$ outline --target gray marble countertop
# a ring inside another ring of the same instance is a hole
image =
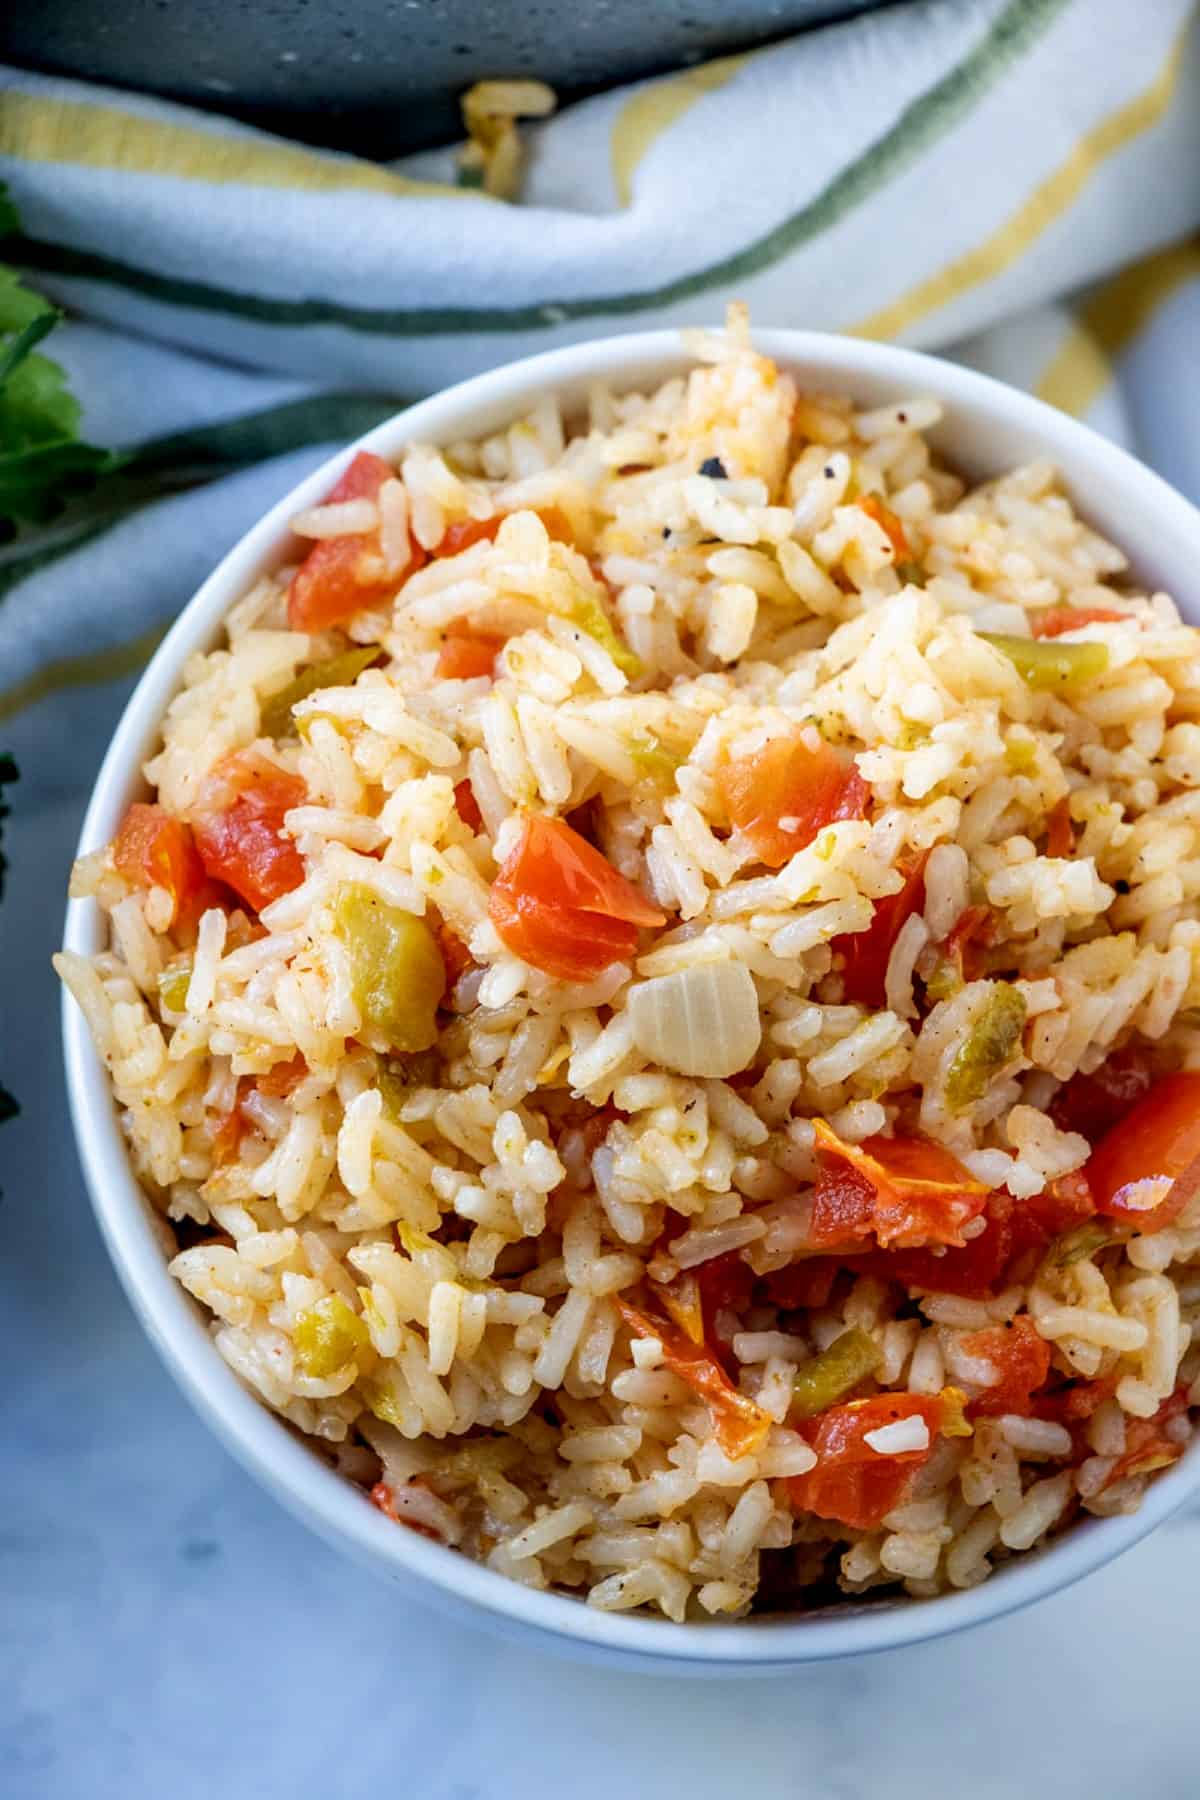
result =
[[[745,1795],[905,1800],[952,1794],[992,1800],[1027,1790],[1031,1778],[1058,1800],[1190,1799],[1200,1790],[1193,1679],[1200,1648],[1200,1532],[1194,1518],[1170,1524],[1115,1565],[1037,1608],[954,1640],[751,1682],[696,1682],[587,1668],[462,1627],[328,1550],[255,1487],[193,1415],[158,1363],[118,1288],[92,1222],[70,1140],[58,1058],[57,1000],[48,969],[36,1013],[16,1021],[24,1115],[4,1132],[0,1250],[0,1334],[7,1372],[0,1444],[0,1793],[5,1800],[290,1799],[301,1792],[352,1800],[398,1787],[428,1800],[541,1799],[569,1787],[575,1800],[658,1793],[716,1800],[733,1784]],[[12,872],[3,925],[40,960],[48,957],[60,923],[43,898],[66,883],[61,848],[73,835],[48,795],[28,833],[46,837]]]

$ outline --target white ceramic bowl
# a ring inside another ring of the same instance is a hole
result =
[[[199,1311],[168,1274],[120,1135],[106,1077],[75,1005],[63,999],[66,1068],[76,1137],[98,1220],[129,1298],[155,1346],[191,1401],[241,1462],[294,1512],[328,1540],[396,1580],[416,1577],[453,1609],[584,1656],[692,1673],[757,1672],[913,1643],[977,1624],[1061,1589],[1135,1543],[1200,1490],[1200,1444],[1151,1486],[1141,1510],[1131,1517],[1084,1521],[1043,1550],[1015,1558],[978,1588],[932,1600],[846,1604],[806,1617],[679,1625],[652,1618],[600,1612],[568,1597],[532,1591],[392,1523],[306,1449],[231,1373],[211,1343]],[[948,417],[933,435],[938,448],[962,471],[980,478],[1040,455],[1060,466],[1082,512],[1124,547],[1140,580],[1189,600],[1200,564],[1200,513],[1137,461],[1060,412],[974,372],[903,349],[781,329],[755,333],[757,345],[812,386],[848,391],[866,405],[929,393],[944,403]],[[145,789],[140,773],[188,656],[213,644],[226,609],[289,548],[288,518],[324,495],[353,452],[349,448],[332,458],[283,500],[227,555],[182,614],[152,660],[125,711],[100,771],[81,834],[80,854],[110,840],[127,805]],[[360,440],[360,445],[393,459],[410,440],[448,441],[498,430],[549,388],[578,401],[596,378],[625,389],[651,386],[690,364],[676,333],[663,331],[601,340],[544,354],[468,381],[401,413]],[[66,944],[84,955],[101,948],[104,922],[94,902],[75,902],[67,910]]]

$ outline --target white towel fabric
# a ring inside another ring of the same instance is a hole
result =
[[[455,190],[452,151],[416,155],[386,168],[301,147],[187,109],[12,70],[0,71],[0,173],[20,213],[22,234],[0,250],[73,314],[48,345],[84,403],[86,437],[106,446],[146,446],[137,478],[0,553],[0,741],[23,770],[6,834],[10,891],[0,918],[0,1076],[20,1090],[20,1016],[52,1004],[42,957],[52,947],[78,816],[135,670],[211,566],[264,509],[332,448],[417,394],[541,347],[648,325],[718,322],[729,298],[746,299],[758,324],[819,326],[943,348],[1092,419],[1200,499],[1200,434],[1194,401],[1200,337],[1200,213],[1200,35],[1187,0],[912,0],[760,51],[596,96],[533,129],[519,205]]]

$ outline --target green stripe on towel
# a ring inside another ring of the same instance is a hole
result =
[[[817,196],[747,248],[657,288],[585,299],[552,300],[505,308],[365,308],[312,297],[294,300],[241,293],[200,282],[160,275],[110,257],[33,238],[10,239],[11,259],[43,273],[102,282],[133,290],[143,298],[259,323],[297,328],[332,325],[367,334],[417,336],[533,331],[571,319],[630,314],[658,308],[747,278],[767,269],[853,212],[953,128],[1001,79],[1074,0],[1012,0],[965,59],[907,107],[895,124],[827,184]]]

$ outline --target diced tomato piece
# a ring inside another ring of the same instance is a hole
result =
[[[755,1280],[754,1274],[739,1252],[730,1250],[695,1267],[694,1271],[700,1290],[706,1314],[709,1319],[719,1310],[741,1311],[749,1304]]]
[[[881,526],[890,541],[896,560],[911,560],[912,552],[900,518],[874,493],[860,496],[856,503],[860,509]]]
[[[946,1149],[926,1140],[872,1136],[859,1145],[844,1144],[823,1120],[814,1121],[815,1146],[820,1168],[813,1199],[811,1242],[818,1247],[846,1246],[873,1236],[881,1247],[915,1248],[932,1244],[963,1246],[962,1228],[983,1211],[988,1191]]]
[[[991,910],[985,906],[970,906],[960,915],[944,941],[944,949],[948,958],[957,964],[962,980],[967,981],[976,979],[984,972],[986,965],[986,950],[990,945],[994,936],[995,924]]]
[[[889,1250],[859,1259],[857,1265],[875,1276],[895,1280],[910,1288],[948,1293],[967,1298],[984,1298],[1003,1284],[1016,1260],[1029,1251],[1040,1251],[1057,1236],[1093,1215],[1095,1209],[1085,1182],[1076,1174],[1053,1183],[1042,1193],[1016,1203],[1004,1190],[990,1194],[984,1210],[985,1229],[960,1248]]]
[[[303,1056],[298,1053],[288,1061],[275,1064],[268,1072],[255,1078],[255,1085],[260,1093],[272,1097],[285,1097],[308,1075],[308,1066]]]
[[[767,1275],[764,1281],[769,1300],[782,1310],[817,1309],[827,1304],[838,1274],[845,1268],[858,1269],[859,1263],[845,1261],[833,1256],[813,1256],[803,1258]]]
[[[369,1491],[369,1498],[372,1504],[394,1522],[436,1543],[444,1542],[440,1533],[430,1525],[418,1521],[406,1513],[402,1514],[396,1509],[394,1489],[382,1480],[375,1483]],[[419,1478],[409,1485],[417,1486]]]
[[[461,820],[474,832],[479,833],[483,824],[483,819],[469,779],[464,779],[455,786],[454,793],[455,808]]]
[[[949,953],[958,963],[963,979],[969,981],[979,978],[985,971],[987,965],[986,952],[994,940],[996,929],[996,918],[989,907],[981,905],[967,908],[955,923],[946,941]]]
[[[1154,1232],[1172,1224],[1194,1193],[1200,1180],[1200,1072],[1181,1072],[1161,1078],[1100,1141],[1086,1165],[1085,1174],[1099,1213],[1131,1225],[1137,1232]]]
[[[985,1206],[986,1228],[960,1248],[899,1250],[872,1253],[855,1264],[877,1277],[895,1280],[910,1288],[947,1293],[966,1298],[980,1298],[990,1294],[1000,1285],[1013,1254],[1012,1205],[1007,1194],[991,1194]]]
[[[476,631],[464,624],[456,623],[449,628],[443,641],[436,666],[436,673],[439,678],[464,680],[493,675],[495,659],[506,640],[502,635]]]
[[[444,1543],[443,1537],[433,1526],[417,1520],[407,1513],[402,1513],[397,1510],[394,1490],[389,1484],[381,1480],[373,1485],[369,1492],[369,1498],[372,1504],[394,1522],[435,1543]],[[421,1485],[429,1487],[418,1477],[408,1484],[413,1487]]]
[[[651,1283],[666,1312],[694,1342],[707,1344],[714,1354],[725,1357],[730,1345],[717,1327],[717,1315],[724,1311],[739,1313],[749,1305],[756,1277],[738,1251],[731,1251],[712,1258],[681,1273],[668,1283]],[[668,1208],[667,1219],[652,1252],[669,1256],[674,1239],[689,1228],[689,1221]]]
[[[1106,1488],[1122,1480],[1155,1472],[1172,1464],[1182,1455],[1185,1444],[1168,1435],[1164,1429],[1168,1422],[1186,1413],[1188,1409],[1186,1390],[1178,1390],[1162,1403],[1150,1420],[1133,1419],[1126,1422],[1126,1448],[1105,1481]]]
[[[1079,608],[1063,605],[1049,607],[1030,616],[1030,624],[1033,637],[1041,639],[1052,638],[1093,623],[1119,622],[1128,616],[1116,610],[1100,607]]]
[[[231,887],[256,912],[299,885],[304,878],[304,863],[290,838],[283,834],[284,815],[302,803],[307,793],[303,780],[284,771],[258,751],[240,751],[222,761],[211,775],[192,825],[205,872]]]
[[[1101,1404],[1113,1396],[1119,1378],[1115,1374],[1088,1381],[1072,1381],[1052,1392],[1038,1394],[1034,1408],[1037,1417],[1051,1419],[1072,1429],[1078,1428],[1089,1420]]]
[[[1075,843],[1068,798],[1064,796],[1057,802],[1048,815],[1046,846],[1045,855],[1055,858],[1068,858],[1074,853]]]
[[[638,1337],[659,1339],[663,1346],[662,1365],[681,1378],[709,1406],[716,1440],[728,1457],[736,1458],[757,1452],[765,1442],[772,1424],[771,1416],[733,1386],[723,1368],[704,1346],[696,1343],[669,1321],[648,1316],[617,1296],[615,1303],[628,1328]]]
[[[575,534],[570,523],[564,514],[558,507],[551,505],[535,509],[550,538],[555,541],[566,543],[572,542]]]
[[[485,520],[465,519],[450,524],[432,553],[438,559],[457,555],[480,541],[494,541],[506,514],[497,514]],[[568,521],[556,506],[535,509],[551,539],[562,542],[570,542],[574,535]]]
[[[383,459],[371,452],[360,451],[355,456],[327,495],[323,504],[334,504],[356,499],[376,499],[383,484],[395,476],[395,469]]]
[[[457,555],[479,542],[494,541],[505,514],[499,514],[487,519],[468,518],[451,523],[433,550],[434,559],[440,559]]]
[[[523,906],[510,905],[506,896],[491,901],[488,913],[507,947],[531,965],[563,981],[590,982],[614,962],[628,961],[636,951],[637,930],[632,924],[597,914],[573,913],[532,897]]]
[[[967,1405],[968,1417],[995,1416],[1007,1413],[1025,1415],[1029,1413],[1031,1398],[1046,1382],[1050,1367],[1050,1346],[1040,1335],[1029,1315],[1021,1314],[1008,1326],[1002,1325],[968,1334],[962,1342],[969,1355],[986,1359],[997,1369],[1001,1379],[997,1385],[985,1389]]]
[[[696,1345],[704,1345],[706,1336],[703,1305],[699,1284],[694,1273],[690,1270],[682,1272],[668,1283],[650,1282],[651,1289],[668,1318]]]
[[[384,571],[378,530],[317,541],[294,576],[288,593],[288,620],[294,630],[317,632],[343,623],[363,609],[389,605],[401,583],[425,561],[425,553],[410,534],[408,561],[401,570]],[[356,499],[375,499],[384,482],[396,476],[392,466],[370,452],[359,452],[324,501],[328,505]]]
[[[875,1009],[882,1009],[886,1002],[885,980],[888,963],[900,932],[910,917],[922,911],[925,901],[924,869],[927,855],[923,853],[916,861],[901,869],[903,884],[897,893],[875,901],[871,924],[865,931],[840,935],[833,939],[831,948],[843,956],[843,996],[847,1002]]]
[[[1040,1251],[1057,1238],[1095,1216],[1096,1204],[1084,1171],[1076,1170],[1049,1182],[1041,1192],[1013,1203],[1011,1217],[1014,1260],[1028,1248]]]
[[[1116,1052],[1090,1074],[1077,1073],[1061,1087],[1048,1108],[1050,1117],[1060,1129],[1081,1134],[1093,1145],[1124,1118],[1156,1081],[1154,1053],[1142,1046],[1130,1045]]]
[[[381,1480],[372,1486],[369,1496],[372,1504],[394,1521],[398,1522],[398,1516],[395,1509],[393,1492],[390,1485]]]
[[[965,1298],[986,1298],[1003,1285],[1012,1264],[1028,1250],[1040,1251],[1056,1237],[1094,1214],[1095,1209],[1083,1177],[1075,1174],[1051,1184],[1045,1192],[1017,1203],[1003,1190],[988,1195],[982,1214],[986,1227],[960,1247],[895,1248],[804,1259],[766,1277],[767,1294],[774,1303],[785,1308],[825,1305],[839,1270],[869,1274],[916,1290],[942,1292]]]
[[[591,981],[613,962],[627,960],[636,949],[638,929],[665,924],[665,915],[645,899],[591,844],[561,821],[531,814],[492,885],[488,916],[507,947],[526,962],[564,981]]]
[[[173,905],[171,924],[184,923],[197,916],[197,904],[209,887],[190,827],[157,804],[136,802],[127,810],[113,845],[114,864],[120,875],[142,887],[160,887],[170,895]]]
[[[812,732],[774,737],[747,755],[725,763],[718,775],[718,785],[730,821],[749,841],[758,857],[769,867],[778,868],[807,846],[825,826],[840,820],[865,817],[870,789],[853,765],[847,768],[831,745],[811,741]]]
[[[945,1403],[940,1396],[887,1393],[835,1406],[798,1427],[819,1458],[816,1466],[805,1475],[788,1478],[787,1488],[793,1509],[836,1520],[857,1530],[872,1530],[905,1498],[919,1470],[928,1460],[947,1416]],[[927,1427],[930,1442],[926,1448],[889,1454],[879,1452],[866,1442],[867,1435],[908,1418],[920,1418]]]

